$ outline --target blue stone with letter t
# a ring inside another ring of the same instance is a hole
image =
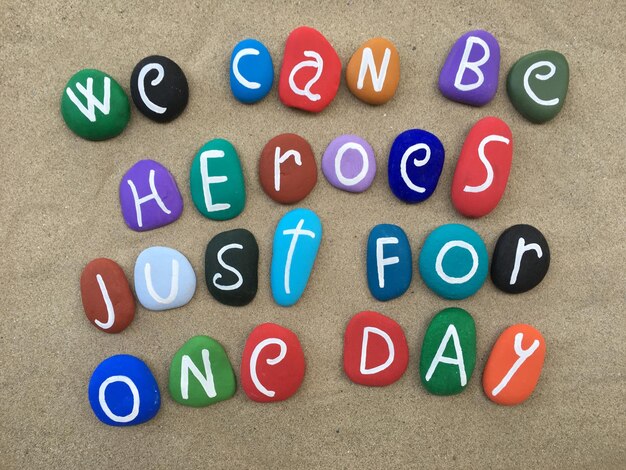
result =
[[[299,208],[286,213],[278,224],[274,236],[270,278],[272,294],[277,304],[286,307],[294,305],[301,297],[305,289],[317,255],[322,236],[322,225],[318,216],[312,210]]]
[[[253,39],[245,39],[237,44],[232,52],[230,64],[230,84],[232,92],[235,98],[241,102],[249,104],[258,102],[266,96],[270,91],[272,87],[274,79],[274,72],[272,58],[267,48],[260,41]]]

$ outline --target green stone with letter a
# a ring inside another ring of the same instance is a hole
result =
[[[190,173],[190,187],[192,199],[199,212],[207,218],[215,220],[229,220],[239,215],[244,209],[246,198],[244,179],[240,161],[236,151],[231,143],[223,139],[215,139],[206,143],[197,153],[192,163]]]
[[[471,315],[461,308],[448,308],[439,312],[432,320],[425,334],[422,347],[420,361],[420,374],[422,383],[429,392],[438,395],[450,395],[459,393],[467,386],[474,369],[476,358],[476,334],[475,323]]]
[[[233,396],[236,390],[236,381],[233,369],[224,349],[220,343],[207,336],[195,336],[188,340],[175,354],[170,365],[169,384],[169,392],[174,401],[187,406],[198,407],[206,406],[229,399]]]
[[[85,139],[94,141],[105,140],[117,136],[124,130],[130,119],[130,103],[124,90],[114,79],[105,73],[94,69],[83,69],[71,77],[64,89],[61,100],[61,113],[68,127],[75,133]]]
[[[535,123],[544,123],[554,118],[563,107],[567,93],[569,81],[569,67],[566,58],[560,53],[549,50],[544,50],[529,54],[519,59],[510,69],[507,79],[507,93],[514,107],[528,120]]]

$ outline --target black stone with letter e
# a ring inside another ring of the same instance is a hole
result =
[[[139,111],[151,120],[164,123],[172,121],[182,113],[187,105],[189,96],[189,92],[187,80],[181,68],[172,60],[163,56],[154,55],[145,58],[136,65],[132,73],[130,86],[132,99]]]

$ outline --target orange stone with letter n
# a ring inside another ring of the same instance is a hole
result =
[[[90,322],[99,329],[108,333],[118,333],[125,329],[133,320],[136,306],[135,300],[124,272],[120,266],[112,260],[104,258],[98,258],[89,262],[83,271],[80,279],[81,297],[85,313]]]
[[[544,361],[546,349],[545,341],[540,332],[530,325],[522,324],[516,324],[506,329],[497,340],[492,349],[483,373],[483,389],[488,398],[495,403],[503,405],[517,405],[529,398],[535,388],[540,376]]]
[[[384,104],[394,96],[400,80],[400,61],[399,54],[394,44],[386,38],[378,37],[366,41],[352,56],[346,69],[346,83],[351,92],[358,98],[364,102],[374,105]]]

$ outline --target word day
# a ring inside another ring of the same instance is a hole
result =
[[[251,400],[262,403],[286,400],[299,390],[305,375],[305,357],[297,335],[288,329],[272,323],[258,325],[250,334],[244,346],[239,374],[241,387]],[[93,372],[88,388],[89,401],[95,414],[103,423],[114,426],[125,426],[143,423],[153,418],[160,410],[161,396],[156,379],[147,365],[137,357],[129,355],[114,355],[101,362]],[[476,334],[474,320],[468,312],[459,308],[447,308],[435,315],[426,331],[420,352],[419,371],[424,389],[435,395],[450,395],[463,392],[472,376],[476,360]],[[397,322],[377,312],[363,311],[354,316],[347,325],[344,337],[343,363],[346,376],[356,384],[381,387],[396,382],[406,371],[409,353],[404,331]],[[482,382],[484,393],[492,402],[503,405],[516,405],[526,400],[532,393],[539,379],[545,356],[545,342],[541,334],[530,325],[516,324],[506,329],[496,341],[483,370]],[[235,373],[224,348],[218,341],[207,336],[193,336],[177,351],[170,363],[168,390],[173,401],[186,406],[203,407],[234,397],[237,387]]]
[[[333,46],[320,32],[310,27],[302,26],[292,31],[286,40],[278,82],[278,96],[284,105],[307,112],[318,113],[327,107],[335,97],[341,81],[342,63]],[[94,69],[85,69],[76,73],[66,85],[61,102],[61,112],[68,127],[78,135],[88,140],[102,140],[114,137],[123,131],[130,119],[130,106],[128,98],[122,87],[109,75]],[[451,100],[473,106],[484,106],[494,98],[498,88],[500,65],[500,47],[496,38],[486,30],[476,30],[465,33],[453,45],[441,69],[437,85],[443,96]],[[519,59],[511,68],[507,76],[506,91],[513,105],[525,118],[534,123],[542,123],[553,119],[563,107],[569,83],[569,66],[564,56],[556,51],[544,50],[531,53]],[[185,110],[189,97],[189,88],[185,74],[178,64],[165,56],[150,56],[141,60],[132,71],[130,82],[131,97],[138,110],[148,118],[161,123],[172,121]],[[354,52],[345,69],[345,81],[350,92],[363,102],[372,105],[382,105],[394,97],[400,81],[400,55],[394,44],[388,39],[379,37],[368,40]],[[263,43],[254,39],[245,39],[237,44],[232,51],[229,70],[231,93],[239,102],[251,104],[266,98],[274,83],[274,66],[271,54]]]

